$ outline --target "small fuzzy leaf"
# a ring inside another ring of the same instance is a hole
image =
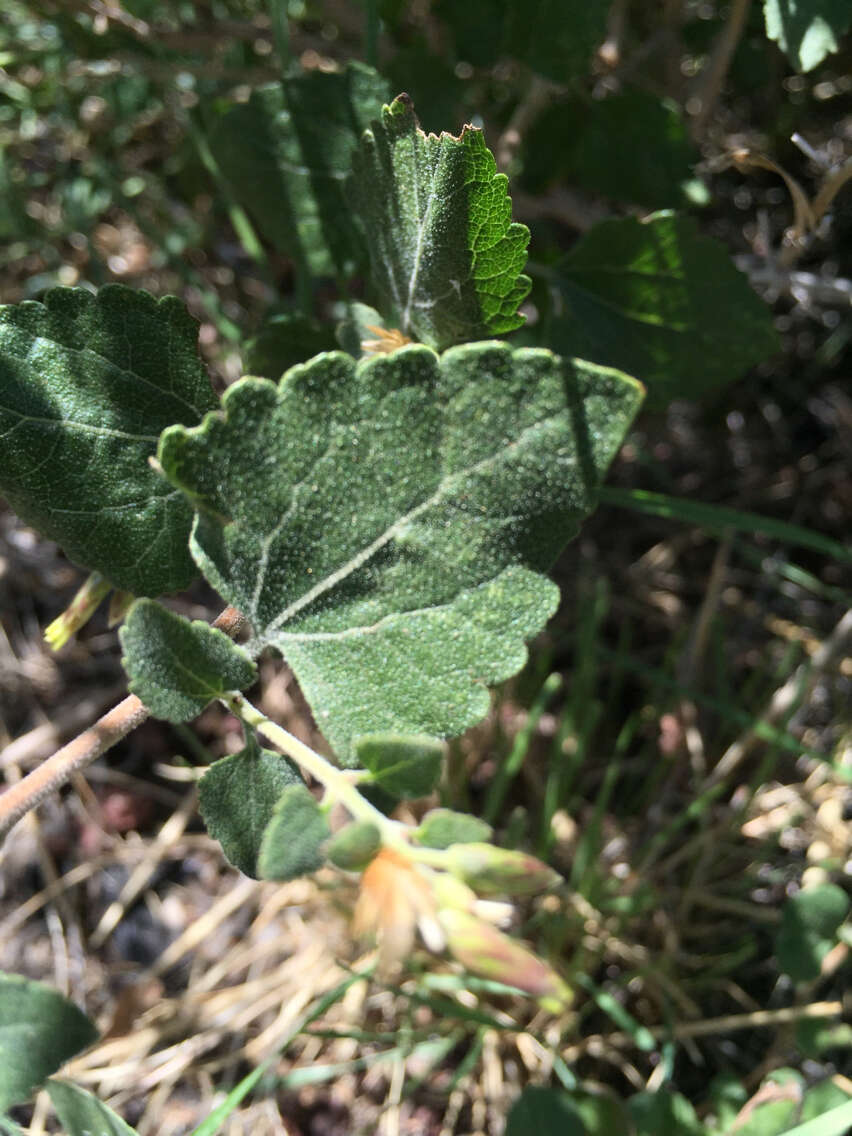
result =
[[[693,219],[663,212],[642,221],[632,218],[606,220],[589,231],[574,247],[558,268],[559,286],[566,310],[554,321],[553,336],[558,350],[628,370],[648,386],[648,404],[661,408],[677,397],[696,398],[727,385],[779,347],[770,312],[718,242],[701,235]]]
[[[353,153],[362,132],[379,113],[389,94],[386,81],[368,66],[352,62],[336,73],[317,70],[288,74],[282,81],[256,89],[246,103],[231,107],[211,131],[210,146],[238,201],[247,209],[263,236],[281,251],[302,262],[315,275],[350,274],[365,257],[364,242],[355,224],[345,187]]]
[[[258,864],[260,878],[286,881],[315,871],[326,861],[322,846],[330,835],[330,829],[323,813],[311,793],[303,786],[292,785],[284,790],[262,840]]]
[[[764,7],[767,37],[778,43],[795,69],[804,72],[812,70],[828,55],[840,50],[842,38],[852,26],[852,6],[848,0],[765,0]]]
[[[437,808],[426,813],[414,835],[419,844],[438,849],[445,849],[454,844],[483,842],[489,840],[493,833],[491,826],[475,816],[456,812],[445,808]]]
[[[127,1125],[118,1115],[91,1093],[69,1082],[51,1079],[47,1081],[46,1088],[60,1121],[67,1132],[68,1136],[136,1136],[136,1130]]]
[[[782,913],[782,922],[776,942],[776,952],[780,968],[796,981],[809,981],[819,977],[822,960],[837,941],[837,931],[849,912],[850,902],[846,892],[835,884],[824,884],[800,891],[785,903]]]
[[[381,846],[381,835],[377,826],[368,821],[355,821],[346,825],[335,834],[329,842],[325,850],[328,859],[339,868],[352,871],[362,870],[372,859]]]
[[[105,576],[113,585],[138,595],[155,595],[185,588],[196,574],[187,546],[192,513],[188,504],[149,464],[162,429],[174,423],[194,424],[217,403],[197,350],[197,324],[175,296],[161,299],[118,285],[108,285],[95,295],[83,289],[58,288],[46,294],[43,302],[31,301],[0,307],[0,436],[3,448],[0,490],[23,520],[59,543],[72,560]]]
[[[508,1113],[505,1131],[505,1136],[558,1136],[585,1136],[586,1129],[568,1094],[560,1090],[537,1086],[527,1086]]]
[[[25,1101],[44,1080],[78,1052],[98,1039],[98,1031],[88,1017],[75,1005],[49,986],[14,975],[0,973],[0,1116],[13,1105]]]
[[[374,279],[384,297],[386,320],[408,336],[438,349],[466,340],[481,339],[513,330],[524,322],[517,309],[531,287],[530,279],[522,275],[530,233],[525,226],[512,222],[506,175],[497,174],[495,162],[478,127],[465,126],[460,136],[426,134],[419,129],[411,100],[403,94],[382,110],[381,118],[365,133],[353,160],[353,200],[366,230]]]
[[[290,664],[323,732],[344,764],[353,765],[353,738],[373,732],[446,736],[460,732],[488,712],[488,685],[514,675],[526,659],[525,642],[540,630],[555,609],[559,592],[542,574],[596,503],[599,483],[641,401],[641,387],[624,375],[536,350],[511,351],[506,344],[487,342],[455,348],[440,357],[419,345],[357,363],[344,353],[328,353],[288,372],[279,385],[245,378],[225,392],[222,414],[209,415],[198,430],[170,429],[161,440],[160,459],[170,479],[187,493],[199,510],[191,541],[192,554],[215,589],[252,622],[251,652],[274,646]]]
[[[392,734],[373,734],[356,738],[354,745],[356,762],[372,773],[371,783],[377,785],[395,797],[411,799],[428,795],[435,787],[440,776],[444,752],[444,746],[436,739],[426,736],[404,736]]]
[[[281,754],[261,749],[253,735],[249,735],[245,748],[213,763],[199,782],[199,804],[208,832],[221,843],[224,854],[235,867],[252,878],[258,878],[258,858],[264,832],[285,789],[292,785],[303,785],[302,778],[293,763]]]
[[[138,696],[154,716],[173,722],[184,722],[196,717],[210,701],[228,692],[245,689],[256,680],[256,667],[244,650],[233,642],[221,631],[202,621],[190,621],[170,611],[153,600],[139,600],[134,604],[120,633],[123,650],[122,662],[129,676],[129,689]]]

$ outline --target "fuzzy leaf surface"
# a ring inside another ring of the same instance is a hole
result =
[[[292,785],[303,785],[303,780],[294,764],[281,754],[261,748],[253,735],[249,735],[245,749],[214,762],[201,779],[199,786],[199,805],[208,833],[221,843],[225,855],[230,862],[247,876],[259,879],[258,860],[263,834],[285,789]]]
[[[428,795],[435,787],[440,776],[444,752],[443,744],[427,736],[404,736],[392,734],[371,734],[356,739],[355,750],[357,764],[369,770],[372,774],[371,782],[397,798],[415,798]]]
[[[127,1124],[112,1110],[91,1093],[72,1083],[51,1079],[47,1081],[46,1088],[58,1116],[68,1136],[137,1136],[136,1131]]]
[[[11,974],[0,973],[0,1116],[14,1104],[25,1101],[36,1087],[65,1062],[98,1038],[98,1031],[88,1017],[73,1003],[49,986]]]
[[[368,66],[353,62],[339,72],[298,72],[254,91],[246,103],[233,106],[215,126],[210,136],[210,147],[240,203],[247,209],[264,237],[281,251],[304,263],[313,275],[350,273],[366,254],[346,196],[345,183],[350,171],[352,154],[364,129],[377,117],[389,93],[386,81]]]
[[[328,353],[288,372],[279,384],[247,378],[228,388],[221,413],[209,415],[199,429],[169,429],[161,440],[160,459],[171,480],[185,491],[198,509],[190,548],[210,583],[252,622],[252,651],[274,646],[292,667],[321,727],[342,761],[352,765],[354,737],[374,732],[448,736],[462,731],[488,712],[487,686],[513,675],[526,661],[525,642],[539,631],[556,608],[558,589],[542,575],[596,503],[598,485],[642,399],[641,386],[625,375],[537,350],[516,350],[494,342],[455,347],[441,358],[420,345],[357,363],[344,353]]]
[[[221,631],[202,621],[190,621],[170,611],[155,601],[143,599],[134,604],[120,633],[123,650],[122,662],[129,676],[129,689],[138,696],[154,716],[176,723],[187,721],[197,716],[210,701],[230,691],[245,689],[256,680],[256,667],[246,652]]]
[[[852,26],[852,6],[848,0],[765,0],[764,9],[767,36],[778,44],[797,71],[806,72],[812,70],[828,55],[840,50],[842,38]]]
[[[292,785],[284,790],[264,834],[258,861],[260,878],[285,881],[314,872],[326,861],[323,846],[331,834],[326,818],[309,790],[302,785]]]
[[[161,299],[118,285],[107,285],[96,296],[82,289],[58,288],[47,293],[43,303],[31,301],[0,307],[0,490],[23,520],[59,543],[72,560],[105,576],[113,585],[136,594],[155,595],[185,588],[196,574],[187,546],[192,514],[185,500],[148,465],[162,430],[173,423],[196,424],[216,403],[207,374],[196,350],[197,324],[175,296]]]
[[[530,289],[531,280],[522,274],[530,230],[511,221],[511,201],[507,193],[507,177],[496,172],[496,164],[479,129],[466,125],[459,136],[426,134],[419,128],[410,98],[399,95],[367,132],[353,158],[352,199],[366,229],[373,276],[384,298],[386,321],[410,337],[440,350],[460,341],[482,339],[518,328],[524,321],[517,308]]]
[[[426,814],[415,833],[417,842],[427,847],[445,849],[456,843],[476,843],[490,840],[493,834],[491,826],[479,818],[469,814],[461,813],[445,808],[435,808]]]
[[[663,407],[676,397],[698,398],[731,382],[778,349],[770,311],[736,267],[721,244],[700,234],[694,220],[666,212],[655,214],[643,222],[633,218],[606,220],[590,230],[561,263],[557,278],[566,311],[554,321],[553,334],[556,345],[561,351],[624,369],[647,384],[649,405]]]

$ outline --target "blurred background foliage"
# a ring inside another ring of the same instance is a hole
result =
[[[371,299],[358,242],[330,261],[297,239],[284,198],[292,169],[240,178],[241,124],[258,111],[257,90],[283,81],[293,99],[318,76],[344,76],[351,60],[377,68],[390,96],[407,90],[427,131],[480,125],[510,183],[515,218],[531,226],[528,324],[513,340],[574,349],[605,313],[612,361],[628,367],[636,334],[648,369],[676,358],[680,383],[652,406],[631,433],[597,514],[557,567],[564,607],[519,680],[498,694],[490,720],[451,747],[443,802],[496,823],[502,843],[546,854],[569,881],[567,902],[531,907],[520,931],[578,984],[576,1015],[556,1028],[526,1021],[521,1034],[484,1010],[497,995],[425,971],[415,1001],[375,1004],[354,1027],[366,1067],[388,1056],[388,1019],[408,1030],[404,1059],[444,1036],[431,1096],[412,1070],[403,1077],[424,1132],[442,1131],[458,1084],[471,1091],[459,1114],[472,1125],[471,1084],[498,1101],[477,1114],[488,1132],[499,1132],[511,1097],[528,1081],[559,1084],[560,1099],[526,1096],[507,1129],[518,1136],[558,1115],[565,1131],[596,1133],[786,1132],[849,1096],[848,957],[852,741],[848,609],[850,605],[852,194],[845,179],[852,147],[852,58],[844,0],[798,8],[822,13],[822,24],[791,24],[789,0],[467,0],[270,1],[4,0],[0,23],[0,301],[36,298],[49,286],[120,282],[182,297],[201,324],[200,345],[220,389],[247,369],[269,375],[330,346],[346,299]],[[3,599],[11,656],[52,670],[48,685],[21,662],[3,689],[5,734],[14,738],[120,676],[117,655],[98,626],[62,666],[40,657],[37,626],[55,612],[57,587],[73,591],[74,573],[39,561],[25,540],[7,535]],[[632,309],[617,292],[635,261],[613,259],[616,244],[653,231],[678,233],[675,250],[697,249],[669,324],[648,337],[655,313]],[[211,710],[199,744],[152,725],[146,744],[205,763],[228,749],[227,724]],[[748,302],[722,311],[706,340],[690,330],[748,278]],[[109,759],[159,788],[142,745]],[[167,817],[160,805],[133,814],[143,836]],[[61,871],[73,863],[73,838],[50,845]],[[128,1082],[121,1090],[133,1123],[147,1115]],[[328,1096],[324,1131],[354,1131],[352,1114],[335,1122]],[[604,265],[611,281],[588,298],[589,272]],[[806,218],[820,185],[831,189],[822,217]],[[187,1131],[158,1115],[139,1131]],[[334,124],[343,151],[361,121]],[[292,1063],[313,1062],[320,1050],[298,1042]],[[751,332],[738,322],[751,302],[760,307]],[[702,393],[692,373],[722,372]],[[495,1053],[502,1059],[502,1098],[494,1087]],[[285,708],[308,731],[297,696]],[[289,109],[276,87],[272,118]],[[638,226],[663,208],[680,214]],[[547,1044],[517,1042],[542,1030]],[[210,1101],[203,1076],[192,1091]],[[319,137],[330,123],[314,112]],[[16,968],[13,946],[0,963]]]

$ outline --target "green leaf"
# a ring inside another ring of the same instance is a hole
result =
[[[232,691],[245,689],[255,681],[257,669],[242,647],[235,644],[221,631],[202,621],[189,621],[151,600],[138,600],[132,607],[120,634],[123,651],[122,662],[129,676],[129,689],[138,696],[153,715],[174,722],[184,722],[196,717],[210,701]]]
[[[561,83],[589,74],[594,52],[605,38],[607,14],[612,0],[465,0],[438,0],[436,11],[449,23],[455,34],[455,47],[459,57],[475,65],[491,68],[500,56],[506,55],[527,63],[535,70]]]
[[[98,1031],[88,1017],[70,1001],[48,986],[15,975],[0,973],[0,1115],[15,1104],[26,1100],[39,1085],[65,1062],[98,1038]]]
[[[594,227],[574,247],[558,268],[558,285],[566,310],[553,324],[554,346],[564,352],[622,368],[649,386],[649,404],[660,408],[676,397],[696,398],[725,386],[778,348],[770,313],[719,243],[700,234],[693,219],[663,212],[642,221],[632,218],[607,220]]]
[[[331,73],[318,70],[289,74],[281,82],[255,89],[247,103],[232,107],[212,129],[209,146],[239,202],[247,209],[263,235],[279,250],[302,262],[315,275],[350,274],[364,258],[363,241],[356,227],[345,188],[354,149],[363,130],[376,118],[389,94],[386,81],[368,66],[350,62],[342,71]]]
[[[698,1118],[693,1107],[687,1099],[678,1093],[665,1089],[655,1092],[639,1092],[628,1099],[627,1106],[634,1123],[637,1136],[705,1136],[707,1130]]]
[[[209,415],[200,429],[169,429],[161,440],[160,459],[173,483],[184,489],[200,509],[191,538],[193,556],[212,585],[253,623],[252,651],[273,645],[291,665],[322,729],[344,764],[353,764],[352,739],[372,732],[446,736],[461,732],[488,712],[488,686],[514,674],[526,660],[524,642],[538,632],[557,606],[558,590],[539,573],[546,569],[595,504],[598,484],[641,400],[641,387],[625,376],[538,350],[516,351],[494,342],[467,345],[438,356],[416,345],[357,364],[343,353],[327,354],[289,372],[279,385],[245,378],[227,390],[222,414]]]
[[[438,808],[427,812],[414,834],[417,842],[425,846],[440,849],[445,849],[456,843],[476,843],[488,841],[493,834],[493,830],[489,824],[474,816],[457,812],[444,808]]]
[[[599,99],[574,98],[556,103],[541,115],[524,139],[523,182],[532,192],[540,192],[546,185],[569,178],[571,184],[617,201],[643,205],[655,209],[684,205],[696,184],[692,168],[701,155],[691,142],[682,116],[676,104],[639,89],[630,89]]]
[[[304,786],[292,785],[284,790],[262,840],[258,864],[260,878],[286,881],[315,871],[326,861],[322,846],[331,833],[324,815],[313,796]]]
[[[393,734],[372,734],[356,738],[354,745],[356,763],[372,773],[371,783],[378,785],[394,797],[412,799],[428,795],[435,787],[440,776],[444,752],[444,746],[433,738],[426,736],[404,736]]]
[[[0,437],[4,445],[0,489],[21,518],[58,543],[75,563],[100,572],[115,586],[135,594],[154,595],[186,588],[196,574],[187,547],[191,515],[187,502],[148,465],[162,430],[173,423],[194,424],[216,404],[207,374],[196,352],[197,324],[174,296],[157,301],[146,293],[111,284],[94,295],[82,289],[54,289],[40,303],[31,301],[0,307]]]
[[[352,198],[366,230],[374,280],[384,298],[384,316],[407,335],[438,349],[466,340],[481,339],[515,329],[524,322],[517,309],[532,285],[528,277],[522,275],[529,235],[527,227],[512,222],[506,175],[499,174],[480,130],[467,125],[459,136],[426,134],[420,131],[410,98],[400,94],[365,134],[353,159]]]
[[[767,36],[777,42],[795,68],[803,73],[812,70],[829,54],[840,50],[842,38],[852,25],[852,8],[848,0],[765,0],[764,10]]]
[[[244,374],[263,377],[277,381],[290,367],[303,362],[324,351],[336,349],[337,345],[333,329],[328,324],[297,314],[288,313],[271,316],[253,337],[245,343],[242,354]]]
[[[58,1116],[69,1136],[136,1136],[136,1130],[127,1125],[119,1116],[89,1092],[71,1083],[52,1079],[47,1081],[46,1088]]]
[[[783,908],[781,926],[775,943],[779,967],[795,981],[809,981],[819,977],[822,960],[837,941],[838,929],[849,911],[850,901],[845,891],[835,884],[825,884],[803,890],[787,900]]]
[[[281,754],[261,748],[253,734],[248,734],[245,748],[212,764],[199,782],[199,804],[208,832],[221,843],[225,857],[248,877],[259,878],[258,860],[263,834],[285,789],[292,785],[303,785],[302,778],[293,763]]]
[[[358,871],[364,868],[372,859],[381,846],[381,835],[377,826],[368,821],[355,821],[346,825],[335,834],[329,842],[325,850],[328,859],[339,868],[352,871]]]
[[[585,1127],[569,1096],[564,1091],[535,1086],[526,1087],[511,1109],[507,1118],[505,1136],[570,1136],[585,1136]]]

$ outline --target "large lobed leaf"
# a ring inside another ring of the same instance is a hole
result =
[[[114,1112],[89,1092],[71,1083],[50,1078],[45,1086],[62,1125],[70,1136],[137,1136],[136,1130],[130,1127]]]
[[[660,408],[676,397],[695,398],[726,385],[778,348],[770,311],[733,264],[722,244],[701,235],[694,220],[663,211],[642,221],[632,218],[606,220],[590,230],[566,256],[558,269],[558,285],[566,309],[553,325],[554,345],[563,352],[624,369],[647,384],[649,403]]]
[[[375,732],[448,736],[463,731],[488,711],[487,686],[515,674],[525,660],[524,642],[539,631],[557,606],[557,588],[541,575],[595,504],[598,485],[642,399],[641,385],[620,373],[535,350],[511,351],[505,343],[485,342],[452,349],[439,358],[430,349],[417,345],[358,364],[342,353],[328,353],[286,373],[280,384],[245,378],[226,391],[222,413],[208,415],[201,427],[166,431],[159,457],[169,478],[186,492],[199,511],[191,540],[193,555],[209,581],[252,622],[254,650],[273,645],[290,663],[322,729],[344,763],[353,762],[353,738]]]
[[[479,129],[466,125],[460,136],[425,134],[418,126],[411,100],[403,94],[382,110],[381,119],[366,132],[353,158],[352,195],[367,234],[373,277],[388,306],[384,312],[408,336],[439,349],[466,340],[481,339],[512,330],[524,323],[517,308],[530,289],[530,279],[522,274],[530,232],[525,226],[512,222],[506,175],[496,174],[496,165]]]
[[[57,289],[47,293],[43,303],[31,301],[0,308],[0,490],[23,519],[60,544],[71,559],[88,568],[100,571],[112,584],[136,594],[153,595],[185,588],[196,574],[187,545],[192,514],[186,501],[148,465],[162,430],[173,423],[194,424],[217,403],[197,351],[197,325],[174,296],[157,301],[148,294],[111,284],[95,295],[81,289]]]
[[[261,232],[276,248],[302,261],[313,274],[348,273],[364,258],[363,243],[355,225],[345,191],[352,155],[361,133],[378,114],[389,93],[386,81],[369,67],[352,62],[339,72],[298,72],[254,91],[246,103],[231,108],[214,127],[210,139],[211,148],[239,202],[247,208]]]

